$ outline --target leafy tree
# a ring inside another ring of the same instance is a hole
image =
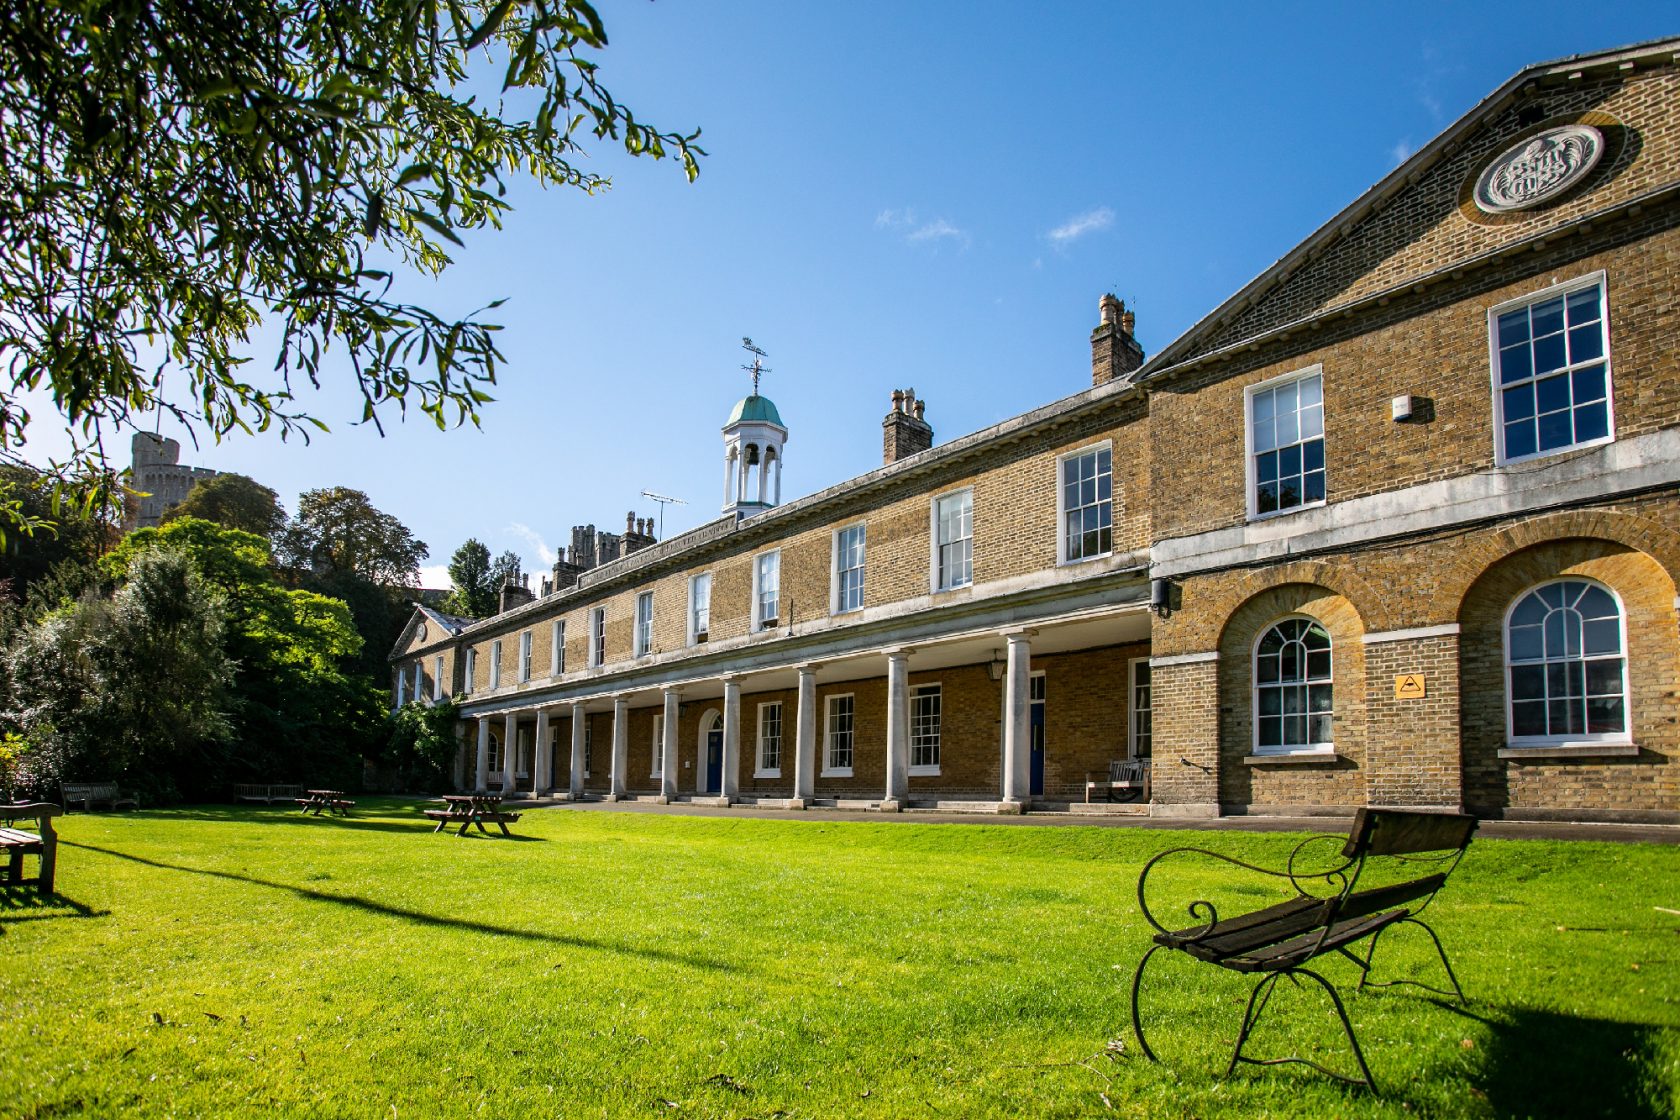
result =
[[[234,671],[224,647],[223,601],[181,552],[157,548],[137,555],[128,567],[125,581],[110,600],[91,595],[25,629],[7,654],[11,701],[7,715],[29,748],[18,759],[25,772],[22,784],[40,792],[69,776],[116,776],[167,798],[214,767],[219,745],[231,737],[229,685]]]
[[[380,759],[399,788],[429,792],[447,791],[452,785],[452,765],[460,744],[456,729],[458,709],[452,700],[445,699],[437,703],[411,702],[391,713],[387,721],[388,734]]]
[[[495,614],[499,605],[500,591],[508,574],[519,570],[521,562],[516,554],[507,550],[492,562],[488,548],[475,538],[470,538],[452,555],[448,568],[453,590],[443,606],[448,612],[472,618],[482,618]]]
[[[280,547],[283,561],[299,573],[350,573],[376,584],[389,587],[412,586],[418,582],[418,563],[429,554],[425,543],[417,540],[399,520],[374,508],[364,492],[340,486],[326,489],[306,491],[300,497],[297,516],[282,533]]]
[[[187,517],[198,518],[272,539],[285,527],[286,515],[275,491],[242,474],[222,472],[194,485],[183,501],[166,512],[161,519],[164,523]]]
[[[184,555],[227,602],[227,652],[236,665],[231,713],[237,733],[224,759],[205,769],[195,792],[213,792],[223,781],[299,779],[354,785],[361,755],[377,746],[385,711],[381,686],[359,668],[364,643],[346,603],[310,590],[285,588],[277,579],[266,539],[194,518],[183,518],[130,534],[105,562],[108,575],[119,580],[143,557],[159,550]]]
[[[32,586],[62,566],[78,570],[87,569],[117,534],[110,524],[96,516],[83,516],[80,510],[65,507],[56,501],[51,480],[35,469],[16,465],[0,465],[0,495],[9,489],[14,516],[39,526],[33,533],[0,533],[0,580],[10,580],[10,595],[19,601],[26,599]],[[7,515],[0,510],[0,525],[4,524]]]
[[[0,28],[0,279],[7,328],[0,344],[0,459],[20,455],[29,419],[24,392],[47,393],[78,443],[52,474],[106,503],[117,494],[100,443],[141,414],[161,410],[213,435],[277,428],[285,435],[325,427],[293,397],[296,386],[343,374],[355,378],[367,422],[414,406],[441,427],[476,420],[497,372],[496,327],[472,314],[460,320],[399,299],[393,292],[394,269],[437,275],[462,231],[499,226],[508,210],[507,179],[521,175],[594,193],[610,184],[577,164],[585,136],[620,142],[633,155],[677,158],[691,180],[698,172],[696,138],[643,124],[602,83],[595,54],[607,45],[606,29],[588,0],[426,0],[208,6],[191,0],[60,0],[9,6]],[[271,376],[251,376],[245,369],[258,325],[276,324],[280,343]],[[0,521],[6,520],[9,486],[0,485]]]

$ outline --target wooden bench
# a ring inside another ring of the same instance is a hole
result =
[[[79,803],[89,811],[98,804],[103,804],[111,809],[138,808],[138,802],[135,798],[123,795],[116,782],[99,782],[95,783],[61,783],[63,808],[67,813],[74,804]]]
[[[1106,775],[1088,771],[1085,786],[1085,803],[1090,804],[1093,792],[1101,791],[1107,800],[1114,801],[1118,792],[1134,791],[1145,801],[1149,800],[1150,764],[1148,759],[1112,760]]]
[[[453,824],[460,824],[457,836],[464,836],[475,823],[481,832],[488,834],[485,823],[494,823],[500,828],[502,835],[512,837],[507,824],[517,822],[522,814],[515,812],[505,812],[500,809],[501,798],[495,795],[444,796],[445,808],[423,810],[426,817],[437,822],[433,832],[441,831]]]
[[[1411,983],[1462,1002],[1465,998],[1438,935],[1419,917],[1461,860],[1477,826],[1476,818],[1460,814],[1361,808],[1338,856],[1309,871],[1306,853],[1314,844],[1345,839],[1339,836],[1313,836],[1295,847],[1282,869],[1258,867],[1216,852],[1191,847],[1171,849],[1149,860],[1140,875],[1136,891],[1143,916],[1157,932],[1134,974],[1131,993],[1133,1031],[1146,1058],[1157,1060],[1145,1038],[1139,1012],[1139,990],[1148,961],[1161,949],[1181,951],[1193,959],[1227,969],[1262,976],[1251,992],[1226,1075],[1241,1062],[1261,1065],[1300,1062],[1338,1079],[1377,1089],[1339,994],[1324,977],[1305,966],[1331,952],[1351,960],[1360,970],[1359,988],[1367,987],[1378,941],[1385,930],[1407,923],[1421,927],[1431,940],[1452,986],[1451,991],[1405,978],[1386,983]],[[1302,1056],[1256,1059],[1242,1053],[1279,979],[1310,978],[1328,993],[1348,1038],[1362,1077],[1352,1079]],[[1155,919],[1144,894],[1151,873],[1161,861],[1182,854],[1206,856],[1286,882],[1295,897],[1264,908],[1223,918],[1210,900],[1191,901],[1187,912],[1201,924],[1171,930]],[[1363,959],[1350,948],[1369,939]]]
[[[43,897],[53,894],[57,839],[51,819],[62,811],[59,806],[44,802],[0,805],[0,850],[6,854],[4,886],[35,885]],[[39,858],[39,873],[33,878],[25,877],[23,863],[24,855],[33,855]],[[33,833],[9,827],[17,819],[35,819],[39,832]]]
[[[262,783],[243,783],[233,785],[236,800],[267,804],[284,803],[296,800],[303,792],[301,784]]]

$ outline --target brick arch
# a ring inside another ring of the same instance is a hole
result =
[[[1367,613],[1381,613],[1384,598],[1361,577],[1346,566],[1319,561],[1295,561],[1247,573],[1235,582],[1225,602],[1214,606],[1225,618],[1218,639],[1218,647],[1223,651],[1227,633],[1236,617],[1266,593],[1292,585],[1307,585],[1338,596],[1351,611],[1361,634],[1368,630]]]
[[[1672,586],[1680,573],[1680,534],[1653,520],[1634,514],[1611,510],[1564,511],[1526,519],[1493,534],[1465,539],[1462,555],[1451,567],[1460,582],[1442,600],[1455,604],[1452,617],[1462,621],[1468,596],[1491,571],[1506,560],[1536,546],[1571,540],[1599,540],[1646,554],[1663,571]]]

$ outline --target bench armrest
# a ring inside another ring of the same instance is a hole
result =
[[[1146,921],[1160,934],[1169,936],[1180,945],[1192,944],[1211,935],[1220,923],[1218,909],[1212,901],[1205,899],[1192,900],[1187,907],[1189,917],[1202,925],[1189,931],[1173,930],[1159,922],[1147,904],[1146,893],[1148,878],[1158,863],[1171,857],[1189,855],[1211,858],[1269,878],[1286,880],[1298,899],[1323,899],[1329,896],[1345,895],[1353,878],[1349,871],[1357,861],[1345,858],[1338,864],[1320,871],[1308,872],[1296,867],[1302,851],[1311,845],[1325,841],[1344,842],[1346,837],[1334,835],[1315,835],[1304,840],[1293,849],[1281,869],[1260,866],[1212,850],[1195,847],[1182,847],[1170,849],[1155,856],[1146,863],[1139,876],[1136,893],[1139,907]],[[1320,886],[1324,893],[1310,890],[1308,886]]]
[[[19,802],[21,803],[0,804],[0,819],[33,818],[39,820],[60,815],[64,812],[61,806],[47,802]]]

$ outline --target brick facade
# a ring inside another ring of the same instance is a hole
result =
[[[554,712],[556,789],[567,785],[570,703],[589,704],[595,756],[585,792],[607,792],[614,696],[629,697],[627,793],[661,793],[651,774],[653,719],[667,688],[681,689],[676,792],[691,794],[704,762],[702,728],[723,717],[724,678],[740,682],[738,797],[795,798],[799,665],[815,667],[818,769],[809,792],[816,799],[888,801],[889,666],[908,656],[910,686],[941,685],[940,772],[909,777],[911,800],[1024,798],[1005,757],[1021,758],[1021,732],[1004,721],[1006,644],[1044,673],[1042,800],[1079,800],[1087,776],[1130,752],[1130,664],[1147,657],[1152,667],[1153,813],[1348,813],[1365,804],[1464,809],[1486,815],[1680,821],[1680,225],[1680,78],[1674,41],[1527,70],[1167,349],[1145,362],[1126,309],[1105,296],[1092,339],[1092,387],[980,433],[924,449],[913,395],[898,394],[881,469],[813,496],[712,524],[582,574],[578,582],[443,639],[411,640],[392,656],[395,670],[444,651],[470,718]],[[1490,313],[1555,286],[1602,276],[1614,438],[1507,464],[1498,459]],[[1625,635],[1626,733],[1539,744],[1507,728],[1506,612],[1533,587],[1562,578],[1594,581],[1617,597]],[[1322,378],[1325,501],[1267,517],[1250,509],[1249,397],[1257,386],[1310,369]],[[1330,637],[1330,744],[1285,754],[1256,741],[1256,642],[1290,617],[1315,621]],[[1598,128],[1605,155],[1585,178],[1545,204],[1498,215],[1478,210],[1469,188],[1492,158],[1560,123]],[[1063,459],[1096,446],[1112,452],[1111,553],[1070,565],[1060,539]],[[973,584],[943,591],[934,586],[934,502],[964,489],[973,497]],[[863,609],[835,613],[835,534],[857,524],[866,530]],[[850,776],[822,775],[827,698],[854,697],[854,761]],[[755,774],[759,704],[782,703],[782,764],[776,777]],[[780,551],[780,604],[774,628],[755,625],[755,562],[770,550]],[[689,581],[711,575],[709,640],[690,645]],[[643,657],[632,646],[638,595],[653,596],[653,641]],[[590,613],[605,610],[604,663],[589,665]],[[565,620],[565,669],[550,674],[550,625]],[[532,633],[532,680],[516,681],[519,634]],[[492,688],[490,647],[503,643],[502,680]],[[1412,414],[1397,423],[1390,401],[1410,395]],[[478,668],[469,689],[460,666],[469,648]],[[1160,613],[1145,616],[1154,576]]]

